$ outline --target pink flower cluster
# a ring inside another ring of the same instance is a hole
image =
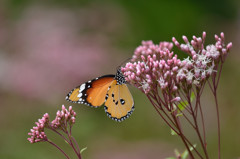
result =
[[[65,128],[64,124],[65,126],[68,122],[71,125],[75,123],[76,113],[72,108],[72,106],[69,107],[69,110],[68,110],[63,106],[65,105],[62,105],[62,109],[61,111],[57,111],[56,116],[56,118],[51,122],[51,126],[55,128],[55,129],[59,128],[64,130]]]
[[[174,80],[169,80],[174,78],[174,75],[176,75],[179,67],[181,66],[181,60],[177,59],[177,55],[175,55],[170,51],[173,45],[172,43],[164,42],[158,45],[154,45],[152,41],[145,41],[147,42],[142,42],[142,46],[140,46],[136,49],[132,59],[132,63],[130,62],[126,64],[126,67],[122,68],[122,72],[123,72],[125,76],[127,81],[139,88],[145,93],[147,93],[158,86],[162,89],[170,88],[173,91],[177,89]]]
[[[76,113],[72,110],[72,106],[70,106],[68,110],[66,109],[64,105],[62,105],[62,110],[57,112],[56,114],[56,118],[51,122],[49,121],[49,117],[48,113],[45,113],[42,118],[37,121],[39,122],[35,122],[36,126],[33,127],[28,134],[31,136],[27,140],[31,142],[29,143],[34,143],[44,141],[48,141],[47,135],[45,133],[45,128],[52,129],[50,130],[55,130],[60,129],[64,131],[68,129],[67,125],[68,123],[71,127],[75,122]]]
[[[141,46],[137,47],[132,58],[131,62],[127,63],[122,69],[122,71],[125,76],[127,81],[141,90],[147,95],[150,91],[156,92],[159,87],[163,92],[165,91],[173,93],[177,91],[181,86],[185,85],[190,86],[194,85],[198,87],[202,85],[213,73],[213,72],[217,72],[217,66],[220,62],[224,62],[228,54],[231,47],[232,47],[232,43],[224,44],[224,35],[222,32],[220,36],[215,35],[216,43],[205,47],[204,42],[205,42],[206,34],[207,33],[203,32],[202,37],[193,36],[193,39],[189,42],[188,38],[184,35],[183,38],[185,44],[181,44],[173,37],[172,41],[180,50],[188,54],[189,56],[182,60],[178,59],[177,55],[171,51],[173,44],[169,42],[162,42],[158,45],[154,45],[152,41],[143,41]]]
[[[36,126],[35,126],[29,131],[32,131],[27,134],[31,136],[30,138],[27,139],[31,142],[29,143],[34,143],[43,141],[47,141],[48,139],[44,131],[45,126],[46,127],[49,127],[49,117],[48,113],[45,113],[42,118],[37,121],[39,122],[35,122]]]

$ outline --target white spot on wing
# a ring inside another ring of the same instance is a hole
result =
[[[81,85],[80,88],[79,92],[81,93],[85,88],[86,83],[85,85],[85,83]]]
[[[79,93],[77,97],[81,98],[82,97],[82,93]]]

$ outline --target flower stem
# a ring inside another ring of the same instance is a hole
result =
[[[51,126],[49,129],[56,133],[64,139],[64,141],[68,143],[69,144],[70,144],[68,140],[59,132],[53,128]]]
[[[221,159],[221,152],[220,154],[221,146],[221,142],[220,137],[221,139],[220,134],[220,121],[219,108],[218,103],[216,89],[214,92],[214,97],[216,105],[217,117],[217,121],[218,125],[217,123],[218,127],[218,159]]]
[[[184,138],[187,142],[193,149],[201,159],[203,159],[202,155],[201,155],[191,142],[190,142],[188,138],[187,138],[183,135]]]
[[[207,159],[209,158],[208,155],[206,147],[204,143],[201,135],[199,130],[199,126],[197,121],[197,117],[195,115],[191,101],[190,96],[188,93],[188,100],[190,108],[192,112],[192,116],[195,124],[195,129],[197,134],[202,147],[204,152]],[[196,99],[199,100],[199,99],[198,95]],[[196,103],[198,103],[197,100]]]
[[[153,103],[152,99],[148,96],[147,96],[150,101],[154,107],[157,112],[169,127],[174,130],[178,135],[179,132],[175,129],[176,128],[172,126],[167,119],[164,118],[164,117],[158,109],[158,107],[154,104],[156,103]],[[168,118],[170,117],[168,116],[167,116]],[[171,120],[170,120],[171,122],[173,121]],[[172,124],[174,124],[173,122]]]
[[[67,134],[70,144],[69,142],[70,147],[71,146],[78,157],[80,159],[81,159],[81,156],[80,151],[77,151],[72,141],[72,137],[70,132],[69,132],[67,128],[65,133]],[[65,127],[68,128],[68,125],[66,120],[65,125]],[[71,127],[69,124],[70,129],[71,131]]]
[[[73,136],[72,135],[72,139],[77,147],[78,152],[80,155],[80,149],[78,144],[77,143],[77,142]]]
[[[217,97],[217,90],[218,86],[221,73],[222,69],[222,65],[223,67],[222,62],[221,64],[217,65],[216,66],[216,70],[220,70],[218,72],[218,76],[217,78],[217,73],[213,74],[212,77],[212,81],[213,87],[212,91],[214,96],[215,103],[217,116],[217,121],[218,137],[218,159],[221,159],[221,141],[220,126],[220,120],[219,107]],[[218,69],[219,65],[220,65],[220,69]]]
[[[54,146],[62,152],[67,159],[70,159],[68,155],[58,146],[54,143],[49,140],[47,140],[47,142]]]
[[[201,104],[199,100],[199,105],[201,117],[203,130],[204,143],[205,147],[207,147],[206,134],[205,126],[203,114]]]
[[[192,159],[194,159],[194,157],[185,139],[181,128],[180,125],[178,118],[173,114],[172,115],[173,117],[175,122],[176,122],[177,129],[179,130],[179,134],[178,134],[182,140],[184,144],[187,149],[187,151],[188,151],[191,158]]]

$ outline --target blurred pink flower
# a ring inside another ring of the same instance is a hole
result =
[[[0,85],[7,90],[20,94],[27,97],[48,100],[52,100],[60,95],[64,97],[67,92],[73,87],[79,85],[90,77],[93,78],[100,75],[104,64],[106,65],[105,68],[115,62],[110,59],[119,51],[114,50],[104,36],[106,34],[93,34],[82,32],[86,28],[85,23],[88,27],[91,23],[87,22],[89,17],[85,16],[88,12],[87,10],[80,12],[82,13],[80,17],[67,10],[48,9],[50,10],[37,7],[34,7],[29,10],[28,9],[16,25],[12,32],[11,43],[10,49],[13,53],[3,58],[4,62],[1,66],[2,67],[0,77],[1,78]],[[89,15],[93,21],[95,17],[93,15]],[[93,26],[98,28],[98,23]],[[111,66],[109,70],[114,71]],[[111,57],[110,53],[114,54]],[[106,64],[107,61],[109,65]]]

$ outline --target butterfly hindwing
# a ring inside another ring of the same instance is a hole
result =
[[[107,92],[105,104],[105,111],[110,118],[117,121],[122,121],[129,117],[132,113],[134,109],[134,101],[130,92],[126,84],[120,84],[122,85],[117,84],[117,83],[116,79],[111,85],[108,90]]]
[[[67,100],[74,103],[84,104],[95,107],[99,107],[99,106],[103,105],[104,101],[105,101],[105,97],[107,93],[109,87],[112,83],[114,80],[115,75],[105,75],[87,82],[86,82],[72,90],[66,97],[66,101]]]

